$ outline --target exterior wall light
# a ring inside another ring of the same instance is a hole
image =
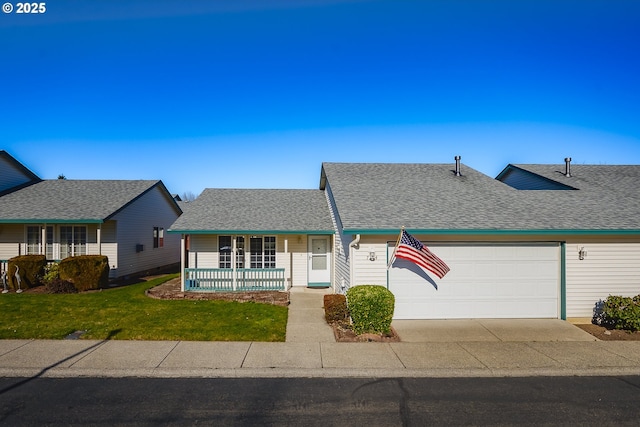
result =
[[[580,247],[578,251],[579,260],[584,260],[587,255],[587,251],[584,246],[582,247]]]

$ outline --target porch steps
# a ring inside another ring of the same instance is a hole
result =
[[[327,324],[324,316],[324,295],[332,292],[330,288],[319,289],[307,288],[299,288],[293,287],[290,291],[290,301],[288,319],[286,333],[286,342],[310,343],[327,342],[335,342],[335,339],[332,327]]]

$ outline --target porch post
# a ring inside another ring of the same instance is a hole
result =
[[[232,265],[232,287],[233,291],[235,291],[237,286],[236,279],[236,273],[237,275],[236,266],[236,256],[237,244],[236,236],[232,236],[232,249],[231,253],[232,253],[231,259]]]
[[[46,257],[46,223],[45,225],[41,227],[41,238],[40,251],[40,255],[45,255]]]
[[[289,262],[289,266],[291,266],[289,250],[288,249],[288,238],[284,238],[284,251],[285,257]],[[285,281],[284,285],[285,291],[288,290],[289,286],[287,282],[287,278],[285,274]],[[290,267],[289,270],[289,278],[292,278],[292,272]],[[289,280],[289,283],[292,283],[292,280]],[[287,269],[285,269],[286,273]]]
[[[185,292],[185,273],[186,275],[185,268],[185,245],[186,243],[185,234],[181,234],[181,246],[180,244],[181,251],[180,270],[181,274],[180,276],[181,292]]]
[[[102,226],[101,222],[98,226],[96,233],[97,235],[97,239],[98,255],[102,255],[101,248],[101,224]]]

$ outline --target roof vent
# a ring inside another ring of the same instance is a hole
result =
[[[461,176],[461,166],[460,164],[461,156],[457,155],[459,156],[455,156],[454,158],[456,162],[455,167],[455,176]]]
[[[570,164],[572,159],[569,157],[568,157],[564,159],[565,161],[565,173],[564,175],[569,178],[571,177],[571,166]]]

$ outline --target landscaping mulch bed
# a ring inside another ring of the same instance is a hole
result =
[[[640,341],[640,331],[633,332],[629,331],[612,329],[608,329],[604,327],[598,325],[592,324],[577,324],[576,326],[587,332],[597,338],[604,341]]]
[[[389,334],[373,334],[369,333],[357,335],[355,333],[349,325],[335,322],[332,325],[336,342],[400,342],[400,339],[396,332],[392,327]]]
[[[182,292],[180,289],[180,279],[176,278],[160,285],[147,290],[146,295],[152,298],[168,300],[219,300],[243,302],[250,302],[263,303],[281,306],[289,306],[289,292],[275,291],[237,292]]]

